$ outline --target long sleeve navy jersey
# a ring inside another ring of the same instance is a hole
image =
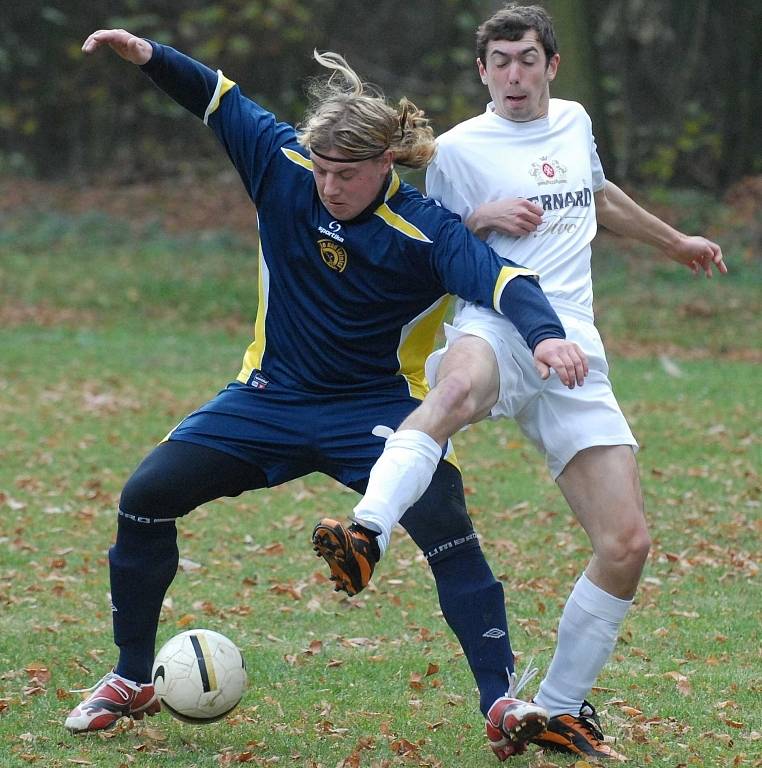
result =
[[[427,388],[423,368],[453,294],[494,309],[516,325],[532,349],[542,338],[564,337],[563,327],[541,291],[533,273],[500,256],[468,231],[457,216],[425,197],[393,172],[376,208],[350,221],[336,221],[319,200],[308,153],[297,142],[295,130],[246,96],[233,81],[169,47],[153,43],[153,56],[142,68],[157,86],[211,127],[226,150],[257,210],[260,243],[256,317],[253,340],[245,353],[238,379],[246,383],[255,369],[285,385],[309,392],[335,392],[403,385],[412,396],[422,398]]]

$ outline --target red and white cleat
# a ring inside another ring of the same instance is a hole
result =
[[[91,688],[84,690],[92,692],[85,700],[71,711],[65,722],[65,727],[73,733],[92,732],[111,728],[121,717],[130,717],[140,720],[146,715],[152,716],[160,711],[161,707],[152,684],[137,684],[124,678],[112,671],[107,674]]]
[[[496,700],[488,710],[485,726],[491,749],[499,760],[503,761],[512,755],[524,753],[528,742],[546,730],[549,714],[545,709],[533,703],[504,696]]]

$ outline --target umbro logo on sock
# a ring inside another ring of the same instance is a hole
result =
[[[487,638],[495,639],[499,639],[505,636],[506,632],[501,629],[494,627],[483,633],[482,637]]]

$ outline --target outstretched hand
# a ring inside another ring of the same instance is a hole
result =
[[[584,379],[588,373],[588,362],[585,354],[576,343],[556,338],[549,338],[537,343],[533,355],[536,369],[543,380],[549,378],[551,369],[555,370],[563,384],[572,390],[575,385],[583,386]]]
[[[93,33],[87,38],[82,46],[82,51],[87,54],[93,54],[100,48],[106,45],[110,47],[122,58],[136,65],[146,64],[152,57],[153,49],[149,42],[122,29],[113,29],[109,30],[99,30]]]
[[[669,258],[688,267],[694,274],[698,275],[703,271],[707,278],[711,278],[713,274],[713,268],[717,269],[719,273],[724,274],[728,271],[723,259],[722,251],[717,244],[701,236],[681,236],[667,253]]]

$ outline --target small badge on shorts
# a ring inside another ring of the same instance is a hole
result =
[[[260,390],[264,389],[269,385],[269,380],[260,370],[253,369],[247,381],[247,385]]]

